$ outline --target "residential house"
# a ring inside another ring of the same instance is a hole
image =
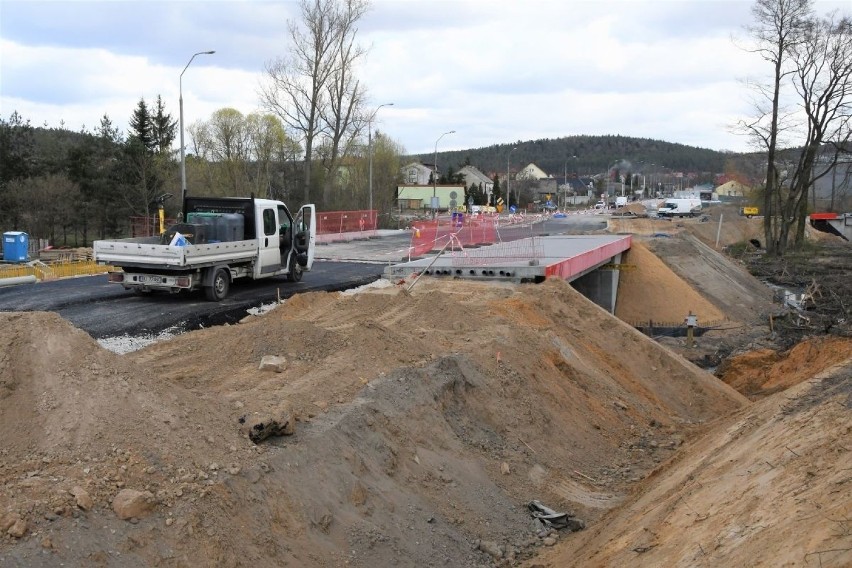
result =
[[[493,191],[493,180],[474,166],[466,165],[460,169],[457,173],[464,177],[466,187],[469,187],[474,184],[481,187],[482,191],[489,194]]]
[[[515,177],[520,180],[521,179],[540,180],[550,178],[552,177],[536,165],[534,163],[530,163],[518,172]]]
[[[747,197],[750,191],[749,188],[738,181],[734,180],[730,180],[716,188],[715,192],[722,201],[734,201],[741,200]]]
[[[582,205],[590,203],[594,194],[594,189],[593,180],[586,178],[569,177],[559,187],[559,201],[562,206],[570,206]]]
[[[546,173],[534,163],[530,163],[516,173],[515,180],[522,187],[525,194],[529,196],[534,204],[542,206],[548,202],[555,203],[558,190],[558,184],[557,179]],[[517,187],[513,185],[512,192],[515,195]]]
[[[401,168],[403,181],[405,185],[429,185],[432,181],[432,175],[436,167],[432,164],[426,164],[419,162],[413,162],[406,165]]]
[[[464,179],[465,183],[465,187],[469,188],[474,185],[480,188],[483,193],[487,196],[487,200],[486,204],[492,204],[492,199],[493,187],[494,183],[488,176],[475,167],[467,164],[458,171],[458,175],[461,175]]]

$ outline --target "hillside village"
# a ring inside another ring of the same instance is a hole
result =
[[[431,198],[438,197],[438,210],[477,205],[495,205],[504,200],[494,192],[495,182],[500,189],[500,194],[505,195],[507,189],[517,196],[515,204],[523,195],[527,210],[536,211],[587,207],[602,199],[613,201],[616,196],[626,196],[630,201],[654,198],[690,196],[698,197],[707,202],[725,202],[743,205],[759,200],[757,192],[737,179],[729,179],[724,175],[715,176],[718,183],[690,184],[696,176],[677,171],[655,176],[619,171],[616,167],[606,173],[584,177],[566,170],[560,175],[549,174],[532,162],[518,169],[487,174],[469,163],[455,172],[449,171],[445,174],[434,164],[415,161],[400,168],[403,183],[397,187],[398,207],[402,210],[432,209]],[[449,175],[455,183],[446,183]]]

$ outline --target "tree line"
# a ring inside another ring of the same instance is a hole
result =
[[[783,254],[788,244],[802,244],[808,196],[814,196],[813,185],[840,160],[849,160],[852,53],[849,16],[815,16],[812,0],[756,0],[749,49],[763,57],[772,70],[772,80],[756,85],[754,113],[737,126],[754,141],[755,153],[726,153],[653,140],[614,136],[577,136],[521,142],[440,154],[440,163],[450,165],[442,176],[446,181],[455,178],[454,170],[470,163],[494,178],[533,162],[556,178],[603,173],[636,181],[641,173],[694,172],[693,183],[712,182],[718,173],[762,188],[767,246],[772,253]],[[311,202],[326,210],[366,208],[371,202],[385,220],[393,210],[401,166],[414,158],[430,164],[432,156],[406,156],[404,147],[372,127],[378,108],[368,103],[368,93],[355,72],[367,51],[357,43],[357,24],[369,8],[368,0],[300,0],[299,18],[287,22],[291,41],[283,56],[267,62],[260,88],[260,111],[246,115],[227,107],[189,126],[190,139],[185,160],[188,194],[271,197],[295,204]],[[180,215],[180,162],[174,149],[176,122],[159,96],[151,103],[141,99],[132,112],[129,131],[121,134],[106,114],[92,132],[35,128],[16,112],[0,122],[0,220],[3,230],[21,229],[64,246],[124,234],[128,216],[151,216],[160,202],[171,217]],[[473,186],[467,190],[475,200],[480,188]]]

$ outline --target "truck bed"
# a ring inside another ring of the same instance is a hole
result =
[[[256,258],[259,244],[256,239],[205,244],[178,246],[160,244],[159,237],[141,237],[112,240],[100,240],[93,243],[94,258],[98,263],[121,267],[141,267],[155,269],[184,269],[199,268],[224,263],[231,263],[242,260],[249,261]]]

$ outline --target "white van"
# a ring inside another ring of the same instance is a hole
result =
[[[698,198],[669,198],[664,201],[663,205],[658,208],[657,213],[658,217],[682,217],[687,216],[692,217],[701,212],[702,208],[701,200]]]

